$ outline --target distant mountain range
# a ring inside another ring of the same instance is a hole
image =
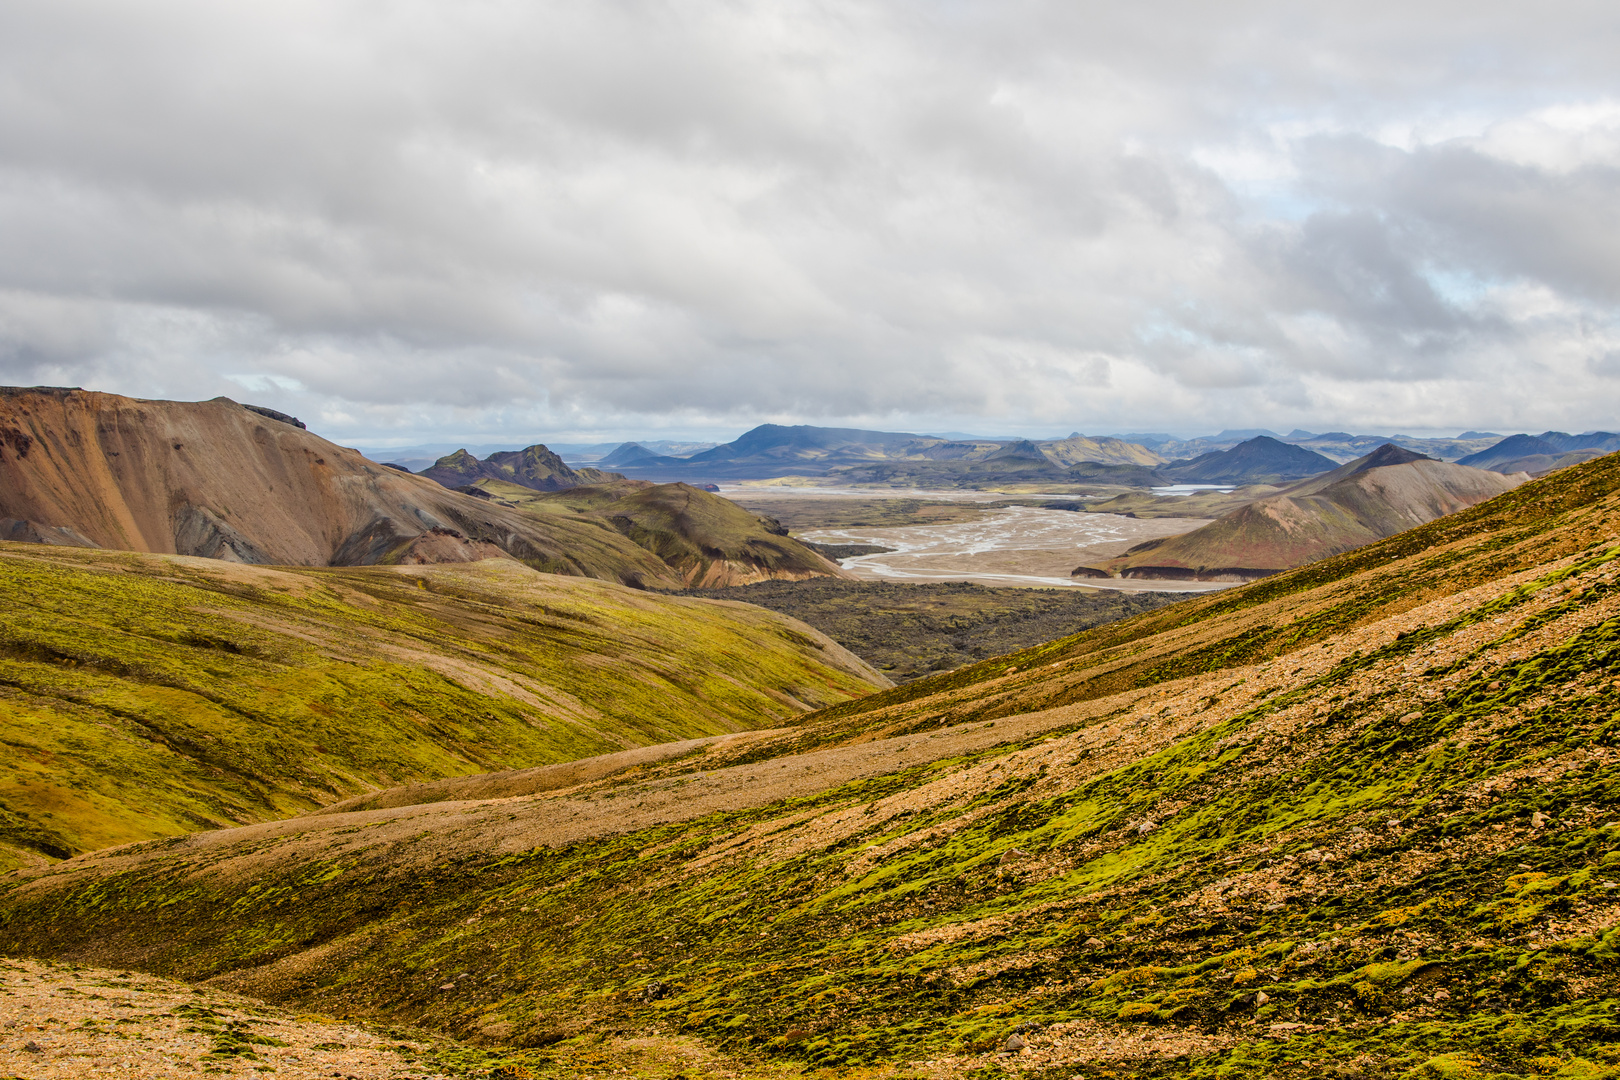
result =
[[[1215,436],[1180,440],[1159,432],[1087,437],[1077,432],[1056,440],[948,438],[897,432],[766,424],[750,430],[732,442],[682,456],[635,442],[621,443],[593,463],[647,479],[704,481],[766,479],[789,475],[820,477],[852,483],[933,487],[974,487],[1013,483],[1087,483],[1142,487],[1182,483],[1250,483],[1301,478],[1355,460],[1388,443],[1432,458],[1451,461],[1487,451],[1504,440],[1494,433],[1470,431],[1450,440],[1295,430],[1284,436],[1263,429],[1227,430]],[[1604,431],[1575,436],[1550,431],[1540,438],[1554,449],[1533,450],[1549,456],[1506,471],[1539,473],[1620,448],[1620,437]],[[1212,457],[1247,445],[1240,459]]]
[[[1594,432],[1576,435],[1549,430],[1538,436],[1516,435],[1503,439],[1486,449],[1460,459],[1458,463],[1504,473],[1525,472],[1537,476],[1620,450],[1620,434],[1608,432]]]
[[[1509,475],[1435,460],[1389,443],[1370,454],[1332,470],[1288,486],[1273,496],[1253,501],[1192,532],[1139,544],[1117,559],[1075,569],[1075,577],[1229,581],[1250,580],[1356,548],[1476,504],[1519,486],[1529,478],[1523,473]],[[1261,440],[1256,439],[1224,453],[1232,454]]]
[[[852,483],[944,487],[973,487],[1012,483],[1089,483],[1141,487],[1187,483],[1244,484],[1297,479],[1334,468],[1337,460],[1264,434],[1175,462],[1141,444],[1110,436],[1088,437],[1076,433],[1059,440],[954,440],[904,433],[763,424],[731,442],[684,458],[655,454],[640,444],[627,442],[602,459],[600,465],[645,478],[764,479],[787,475],[815,476]]]
[[[1286,436],[1267,429],[1229,429],[1212,436],[1182,439],[1163,432],[1135,432],[1038,440],[947,432],[938,435],[766,424],[752,429],[728,444],[655,440],[592,444],[548,444],[571,468],[619,470],[642,479],[693,481],[768,479],[784,475],[831,476],[853,483],[978,486],[1021,482],[1088,483],[1146,487],[1175,481],[1152,470],[1194,460],[1262,437],[1307,450],[1328,460],[1328,468],[1360,458],[1388,442],[1440,460],[1457,461],[1494,448],[1505,440],[1501,434],[1471,430],[1449,439],[1292,430]],[[1519,439],[1536,438],[1549,445],[1502,458],[1503,471],[1539,474],[1587,459],[1592,451],[1611,452],[1620,448],[1620,437],[1610,432],[1568,433],[1546,432],[1539,436],[1506,436]],[[370,457],[420,472],[444,461],[446,446],[361,450]],[[467,446],[465,451],[490,463],[520,450],[510,446]]]

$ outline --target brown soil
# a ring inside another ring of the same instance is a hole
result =
[[[205,1076],[276,1077],[280,1080],[314,1080],[340,1076],[349,1080],[446,1080],[451,1075],[419,1060],[433,1050],[434,1042],[368,1026],[278,1009],[259,1001],[213,989],[202,989],[149,975],[28,960],[0,959],[0,1075],[31,1080],[117,1076],[141,1080],[165,1080]]]

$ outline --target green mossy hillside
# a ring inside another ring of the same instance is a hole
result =
[[[630,481],[586,485],[555,492],[536,492],[502,481],[480,480],[478,489],[548,523],[561,515],[602,522],[659,558],[691,587],[720,587],[770,579],[798,579],[837,575],[839,570],[806,545],[785,535],[786,530],[773,520],[762,518],[732,501],[682,483],[658,484]]]
[[[359,792],[419,780],[569,760],[631,747],[781,724],[809,709],[869,692],[882,679],[807,627],[760,609],[651,595],[608,583],[540,574],[509,561],[408,568],[268,569],[207,560],[2,544],[0,559],[0,861],[68,855],[113,844],[293,815]]]

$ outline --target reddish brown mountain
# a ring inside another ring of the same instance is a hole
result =
[[[452,562],[507,554],[541,570],[675,589],[683,582],[654,554],[594,522],[559,516],[543,519],[447,489],[431,480],[379,465],[298,427],[222,397],[203,402],[149,401],[75,389],[0,388],[0,539],[203,556],[247,563],[305,565]]]

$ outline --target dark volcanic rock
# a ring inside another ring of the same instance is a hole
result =
[[[575,470],[544,445],[537,444],[518,451],[496,452],[483,462],[463,448],[440,459],[420,474],[451,488],[461,488],[482,479],[500,480],[538,491],[559,491],[587,484],[623,479],[623,475],[590,468]]]

